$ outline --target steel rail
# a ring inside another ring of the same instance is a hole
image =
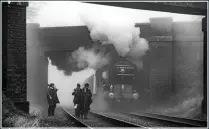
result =
[[[104,120],[109,122],[117,127],[135,127],[148,128],[141,125],[133,123],[119,119],[114,118],[101,114],[94,112],[91,111],[90,113],[96,117],[97,117]]]
[[[93,129],[87,125],[83,122],[81,121],[70,113],[66,110],[67,109],[62,108],[65,113],[67,114],[68,118],[69,119],[73,121],[74,123],[75,121],[75,125],[78,127],[86,127],[90,129]]]
[[[125,112],[122,114],[124,114],[137,117],[139,118],[141,117],[150,119],[155,120],[159,120],[163,122],[166,122],[174,124],[179,125],[179,127],[207,127],[207,121],[196,120],[192,119],[181,118],[169,116],[160,115],[156,114],[146,113],[141,113],[143,114],[137,113],[138,114],[134,113],[129,113]]]
[[[207,127],[207,121],[205,120],[191,119],[187,118],[177,117],[172,116],[162,115],[150,113],[144,113],[146,114],[154,116],[161,118],[169,119],[182,122],[183,121],[187,123],[192,123],[199,126],[200,127]]]

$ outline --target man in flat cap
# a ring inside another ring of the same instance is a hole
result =
[[[74,95],[73,103],[74,103],[75,112],[75,116],[80,117],[81,113],[81,107],[83,99],[82,96],[82,89],[79,87],[81,87],[79,83],[77,84],[77,88],[75,88],[72,94],[73,95]]]
[[[55,87],[54,83],[52,83],[48,85],[48,91],[47,95],[48,105],[48,116],[54,116],[56,105],[58,103],[60,103],[57,95],[57,90],[59,90]]]
[[[82,90],[83,97],[82,110],[83,115],[84,119],[87,119],[88,113],[88,112],[90,109],[90,105],[92,102],[92,94],[90,88],[89,90],[89,85],[87,82],[84,86],[84,88]]]

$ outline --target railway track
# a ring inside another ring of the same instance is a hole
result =
[[[75,123],[76,127],[87,127],[92,129],[96,127],[140,127],[144,128],[153,127],[207,127],[207,121],[195,120],[167,116],[154,114],[146,113],[139,113],[141,114],[122,112],[124,113],[115,113],[117,112],[111,113],[104,112],[104,113],[89,112],[88,119],[86,120],[78,118],[73,115],[74,114],[74,110],[70,109],[63,109],[66,113],[67,114],[69,119]]]
[[[75,123],[73,124],[77,127],[87,127],[89,126],[84,123],[78,120],[75,116],[70,113],[69,112],[69,111],[64,108],[62,108],[65,113],[65,114],[67,117],[67,118],[73,122]]]
[[[133,117],[140,119],[146,119],[150,121],[157,121],[155,122],[165,123],[165,125],[170,125],[171,128],[171,126],[178,127],[207,127],[207,121],[199,120],[190,119],[175,117],[162,115],[147,113],[142,113],[138,114],[134,113],[122,113],[128,116]]]
[[[93,112],[89,112],[88,117],[88,119],[82,119],[78,118],[73,115],[74,114],[74,110],[70,109],[63,109],[69,116],[68,115],[69,119],[70,119],[75,122],[78,127],[87,127],[92,129],[96,127],[144,127],[144,126],[126,121],[115,118],[110,117],[105,115]]]

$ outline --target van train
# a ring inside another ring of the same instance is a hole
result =
[[[96,72],[95,74],[85,80],[84,83],[88,83],[90,84],[90,88],[94,96],[96,96],[98,92],[102,92],[104,96],[104,98],[108,101],[114,101],[129,100],[127,101],[138,100],[139,98],[139,94],[136,90],[137,83],[136,82],[137,69],[136,65],[135,65],[129,61],[124,59],[120,59],[119,61],[114,64],[110,66],[110,64],[107,68],[103,68],[97,71]]]

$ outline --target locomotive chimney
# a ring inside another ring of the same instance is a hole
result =
[[[120,60],[125,60],[125,57],[121,56],[119,56]]]

